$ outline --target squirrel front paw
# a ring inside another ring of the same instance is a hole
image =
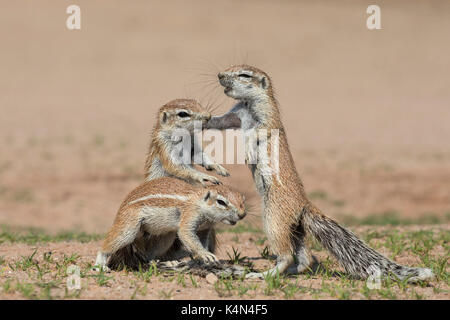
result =
[[[221,184],[221,181],[217,178],[213,176],[208,175],[204,174],[206,175],[201,175],[198,180],[205,188],[207,182],[210,182],[214,184]]]
[[[199,256],[201,260],[205,263],[217,263],[219,262],[218,258],[212,253],[210,252],[207,252],[203,253]]]
[[[222,166],[218,164],[213,164],[205,166],[205,169],[209,171],[213,170],[218,174],[222,176],[227,177],[230,175],[226,169]]]

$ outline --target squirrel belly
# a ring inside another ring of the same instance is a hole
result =
[[[210,246],[208,232],[214,232],[213,226],[218,223],[234,224],[245,217],[245,199],[241,194],[224,185],[214,185],[206,187],[196,186],[175,178],[164,177],[144,183],[132,191],[123,202],[97,256],[96,267],[104,269],[126,267],[135,268],[155,259],[178,259],[171,256],[177,248],[176,240],[180,239],[178,245],[183,246],[184,251],[196,256],[205,262],[218,261],[214,254],[208,250]]]

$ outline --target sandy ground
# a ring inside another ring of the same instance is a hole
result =
[[[148,278],[143,278],[125,271],[112,271],[105,274],[107,281],[101,285],[96,278],[97,273],[86,267],[93,262],[100,242],[81,244],[74,242],[61,242],[44,245],[5,244],[0,247],[0,253],[5,262],[0,271],[2,278],[2,286],[0,286],[0,299],[23,299],[25,294],[15,287],[16,283],[26,283],[38,286],[32,290],[34,297],[43,298],[42,284],[52,284],[50,291],[50,298],[105,299],[225,299],[229,298],[250,299],[341,299],[345,297],[339,290],[345,290],[351,293],[346,299],[368,299],[363,293],[365,282],[360,280],[342,280],[341,275],[335,274],[328,277],[316,274],[310,276],[304,275],[287,277],[285,284],[276,289],[268,290],[268,282],[261,280],[232,281],[232,289],[228,290],[226,285],[210,282],[205,277],[182,275],[182,282],[179,276],[163,272]],[[256,270],[265,270],[272,266],[274,262],[262,257],[261,253],[267,244],[260,242],[263,234],[246,232],[237,234],[221,233],[218,238],[220,245],[218,256],[224,263],[234,256],[233,249],[238,251],[245,262],[252,262]],[[381,291],[373,290],[370,299],[418,299],[450,299],[450,286],[444,281],[436,279],[420,285],[409,285],[405,290],[395,283],[387,289],[383,287]],[[66,291],[67,269],[71,264],[81,268],[81,291]],[[420,265],[422,259],[407,252],[403,252],[395,256],[395,261],[404,265]],[[23,271],[16,263],[22,261],[24,257],[28,257],[34,253],[33,259],[39,266],[44,276],[38,277],[38,270],[35,266]],[[448,227],[436,226],[432,227],[410,227],[398,228],[399,232],[429,231],[436,232],[450,231]],[[430,256],[443,257],[448,253],[441,245],[437,245],[429,252]],[[381,227],[375,228],[360,227],[355,229],[360,235],[366,232],[382,232],[390,229]],[[329,255],[324,251],[312,250],[322,265]],[[331,273],[344,271],[334,263],[325,268]],[[377,250],[389,257],[392,252],[382,245]],[[299,290],[287,297],[286,289],[292,286]],[[76,260],[67,264],[63,261],[71,256],[77,256]],[[51,263],[45,260],[45,255],[51,253]],[[372,247],[381,241],[376,239],[371,241]],[[8,280],[11,284],[7,290],[4,284]],[[387,291],[393,296],[382,296]],[[45,264],[53,265],[46,269]],[[58,263],[64,267],[59,270]]]
[[[211,102],[218,106],[217,113],[226,111],[233,103],[215,83],[217,72],[232,63],[250,63],[265,69],[273,78],[292,152],[307,191],[322,210],[335,218],[346,216],[363,217],[392,211],[405,218],[419,218],[428,215],[444,217],[450,212],[450,77],[448,71],[450,67],[450,3],[446,1],[377,1],[382,10],[382,30],[370,31],[365,26],[367,1],[196,1],[107,1],[77,0],[82,12],[82,30],[70,31],[66,29],[66,1],[2,1],[0,15],[0,224],[22,227],[39,227],[51,232],[70,230],[104,233],[110,226],[120,203],[127,193],[141,181],[149,133],[155,121],[155,111],[168,100],[181,97],[196,98],[205,104]],[[239,165],[228,165],[231,175],[226,181],[247,195],[257,216],[260,211],[259,201],[247,168]],[[260,225],[259,217],[249,216],[248,220],[255,225]],[[88,247],[83,247],[83,254],[94,255]]]

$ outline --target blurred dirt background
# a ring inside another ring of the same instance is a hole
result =
[[[149,134],[154,123],[157,109],[171,99],[183,97],[196,98],[205,104],[211,102],[218,106],[217,114],[228,110],[233,103],[214,82],[218,71],[231,64],[248,63],[262,68],[272,76],[280,103],[291,149],[307,191],[324,212],[338,219],[343,216],[362,217],[390,213],[413,219],[427,216],[446,217],[450,210],[450,1],[376,1],[381,8],[382,30],[369,31],[366,27],[366,7],[374,1],[158,1],[100,1],[96,0],[48,1],[0,1],[0,224],[16,227],[38,227],[49,231],[74,230],[104,233],[109,228],[119,205],[128,192],[141,181]],[[254,205],[253,213],[259,215],[259,201],[247,168],[242,165],[227,166],[232,175],[226,181],[248,195]],[[71,31],[66,28],[66,8],[70,3],[81,6],[81,31]],[[257,217],[248,217],[254,226],[260,223]]]

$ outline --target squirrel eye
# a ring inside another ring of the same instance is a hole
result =
[[[239,74],[238,76],[244,78],[251,78],[251,76],[247,74],[241,73],[243,74]]]
[[[218,201],[217,199],[217,203],[222,206],[227,207],[227,205],[224,201],[219,199]]]
[[[183,118],[190,117],[190,116],[187,112],[181,111],[183,112],[179,112],[178,115],[177,113],[178,117]]]

